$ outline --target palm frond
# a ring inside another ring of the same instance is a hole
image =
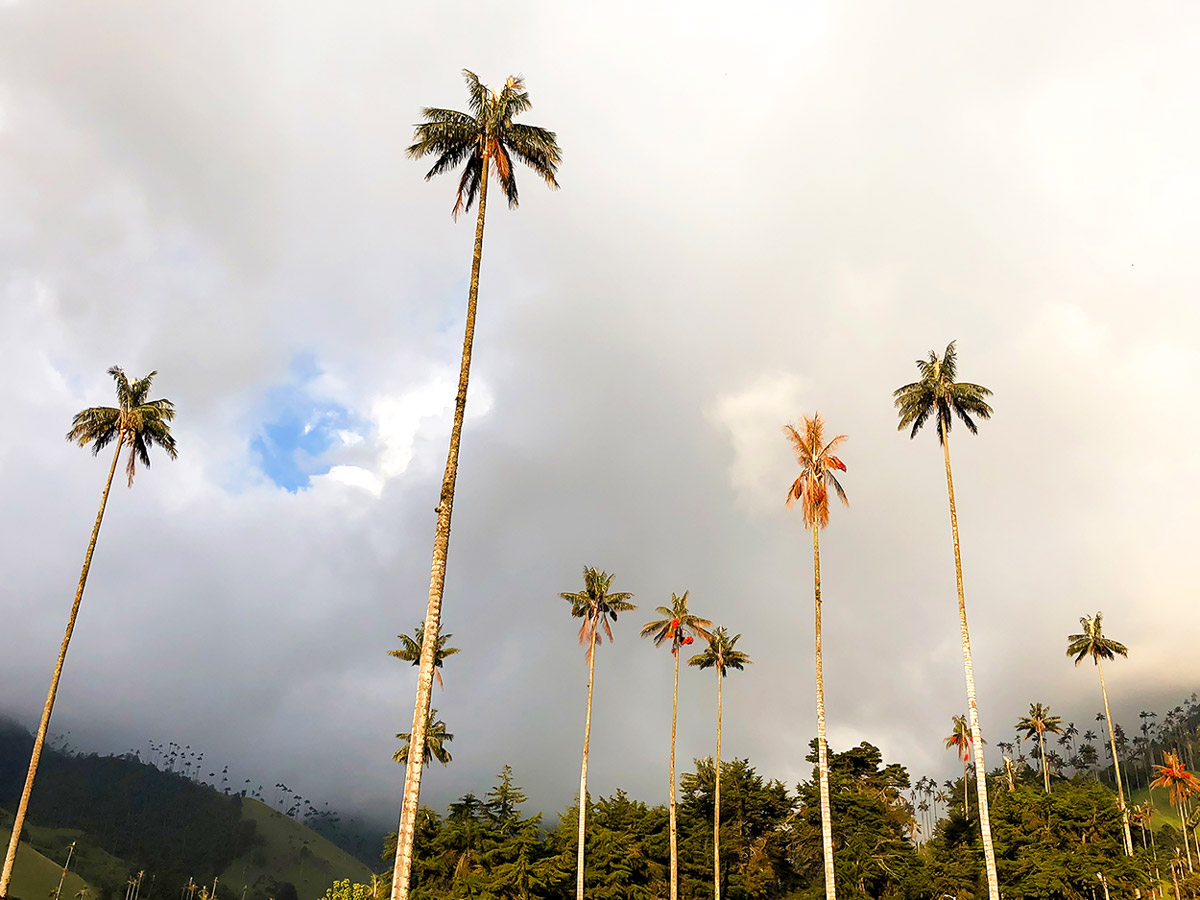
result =
[[[486,106],[489,93],[487,89],[473,72],[463,68],[462,73],[467,84],[468,92],[468,105],[478,118]]]
[[[519,160],[540,176],[549,188],[556,190],[559,186],[556,179],[557,168],[562,159],[562,152],[558,145],[556,133],[544,128],[514,122],[501,137],[508,150]]]
[[[846,435],[838,435],[827,442],[824,438],[824,423],[819,414],[803,417],[802,426],[803,432],[790,424],[783,427],[784,433],[792,445],[802,471],[789,490],[785,506],[789,509],[795,500],[801,500],[805,527],[826,528],[829,520],[828,489],[831,484],[842,502],[848,506],[848,499],[844,489],[833,474],[833,470],[846,471],[846,465],[831,452],[847,439]]]
[[[468,89],[468,112],[429,106],[422,111],[426,121],[416,126],[414,142],[405,152],[411,158],[438,157],[426,175],[428,179],[465,164],[466,169],[460,179],[453,213],[455,217],[473,206],[482,182],[482,164],[485,157],[489,159],[510,207],[518,207],[519,195],[512,163],[514,158],[529,166],[552,188],[557,188],[556,169],[561,157],[555,134],[545,129],[512,122],[513,118],[532,107],[521,76],[511,76],[498,94],[491,91],[470,70],[462,70]]]
[[[741,651],[736,650],[735,645],[742,635],[738,634],[730,638],[726,629],[722,626],[714,629],[707,639],[708,647],[688,660],[688,664],[702,669],[716,668],[721,677],[725,677],[729,668],[740,670],[753,662],[748,655]]]
[[[113,365],[107,372],[113,377],[118,407],[92,407],[75,414],[65,439],[84,447],[90,443],[93,455],[116,440],[121,447],[128,443],[128,456],[125,469],[129,486],[133,483],[137,462],[150,467],[149,448],[158,445],[173,459],[177,458],[177,449],[168,423],[175,419],[175,406],[167,399],[147,400],[156,372],[152,372],[131,384],[121,368]]]
[[[523,76],[519,75],[509,76],[497,99],[498,116],[503,122],[508,123],[516,116],[529,110],[532,105],[525,87]]]
[[[510,208],[517,208],[519,199],[517,184],[510,157],[503,144],[497,142],[492,158],[493,165],[497,176],[504,191]]]
[[[131,395],[131,390],[129,381],[121,367],[113,366],[107,370],[109,375],[114,378],[119,408],[126,409],[133,405],[130,401]]]
[[[944,443],[956,417],[975,435],[978,430],[974,418],[985,419],[990,418],[992,411],[985,398],[991,395],[992,391],[980,385],[956,381],[957,373],[957,352],[955,342],[951,341],[941,358],[931,349],[928,360],[917,360],[916,364],[921,377],[919,381],[906,385],[893,391],[894,405],[898,411],[899,419],[898,430],[910,429],[910,439],[914,437],[931,416],[935,417],[939,442]]]
[[[424,177],[427,181],[439,175],[456,167],[473,155],[478,155],[478,147],[471,143],[458,143],[445,146],[436,150],[440,155]]]
[[[1094,617],[1081,617],[1080,622],[1083,628],[1083,633],[1068,635],[1067,655],[1074,657],[1076,667],[1086,658],[1091,657],[1097,666],[1101,660],[1112,660],[1118,655],[1124,657],[1128,656],[1128,648],[1119,642],[1105,637],[1102,630],[1103,615],[1098,611]]]
[[[92,445],[92,451],[94,455],[119,437],[121,410],[109,407],[96,407],[83,410],[73,417],[72,426],[66,435],[66,439],[81,446]]]
[[[456,220],[461,212],[470,210],[480,189],[483,169],[481,155],[473,153],[463,171],[458,188],[456,203],[453,210],[453,216]]]

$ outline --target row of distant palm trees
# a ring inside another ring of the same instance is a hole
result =
[[[742,635],[730,636],[725,627],[713,627],[712,621],[691,613],[688,590],[681,595],[672,594],[670,605],[655,608],[661,618],[644,624],[640,635],[652,639],[655,646],[669,646],[673,659],[673,691],[669,778],[670,885],[672,898],[677,898],[678,878],[676,787],[676,744],[678,709],[679,660],[681,651],[700,637],[707,642],[706,648],[689,659],[689,665],[717,671],[717,730],[715,764],[717,779],[714,797],[714,888],[716,900],[720,898],[719,838],[722,723],[723,706],[722,683],[730,668],[740,670],[752,662],[747,654],[735,648]],[[588,663],[588,686],[581,776],[577,860],[577,890],[581,892],[585,857],[587,777],[596,650],[606,637],[612,642],[611,622],[616,621],[620,613],[635,610],[631,593],[610,590],[615,576],[591,567],[583,569],[584,589],[559,595],[570,603],[572,616],[582,620],[578,636]],[[445,766],[453,759],[446,745],[454,740],[445,723],[437,718],[437,709],[431,709],[427,719],[423,764],[436,760]],[[403,646],[388,652],[392,656],[419,666],[425,631],[422,624],[414,630],[413,636],[399,635]],[[460,652],[446,643],[454,635],[438,633],[434,653],[435,679],[442,685],[441,671],[445,659]],[[392,757],[396,762],[407,764],[412,752],[412,733],[399,733],[396,737],[404,742]]]
[[[661,618],[645,623],[640,636],[652,639],[655,646],[668,645],[673,657],[673,693],[669,777],[670,895],[673,900],[678,898],[678,876],[676,786],[676,736],[677,730],[679,658],[681,651],[698,637],[707,641],[706,649],[689,659],[689,665],[704,669],[715,669],[717,676],[717,730],[715,759],[714,828],[713,856],[715,900],[720,900],[719,836],[721,751],[723,702],[722,684],[730,669],[740,670],[753,661],[736,646],[742,635],[730,636],[725,627],[713,627],[713,622],[690,612],[688,591],[681,595],[672,594],[670,606],[658,606],[655,611]],[[587,798],[587,778],[594,679],[595,652],[605,636],[612,642],[611,622],[617,620],[619,613],[635,610],[632,593],[611,591],[614,575],[592,568],[584,568],[584,589],[574,592],[564,592],[559,596],[571,604],[571,615],[582,620],[579,632],[580,643],[587,648],[588,684],[579,799],[577,869],[577,897],[583,897]]]
[[[1150,789],[1162,788],[1167,790],[1170,807],[1178,809],[1184,844],[1184,857],[1190,870],[1193,868],[1189,834],[1198,826],[1192,819],[1191,798],[1200,793],[1200,780],[1188,770],[1177,750],[1163,750],[1163,765],[1153,764],[1153,778],[1147,782]],[[1016,725],[1018,740],[1037,740],[1045,794],[1051,793],[1051,754],[1045,750],[1045,734],[1067,735],[1061,717],[1053,714],[1048,706],[1036,702],[1030,704],[1028,714],[1019,718]],[[966,760],[970,752],[971,739],[963,716],[954,716],[952,733],[945,738],[945,747],[956,750]],[[1119,802],[1126,830],[1130,822],[1141,825],[1144,834],[1153,812],[1153,800],[1126,811],[1122,785],[1118,782]],[[1013,758],[1009,755],[1015,745],[998,741],[998,747],[1005,753],[1004,760],[1009,790],[1015,790]],[[930,779],[921,779],[913,793],[930,793],[937,784]],[[1111,748],[1114,764],[1114,778],[1118,778],[1119,751],[1115,741]],[[964,767],[964,811],[969,814],[966,791],[967,773]],[[938,801],[948,801],[950,797],[939,792]],[[1085,733],[1085,739],[1094,739],[1094,732]],[[1020,756],[1020,764],[1024,764],[1025,756]],[[1200,860],[1200,847],[1196,854]]]

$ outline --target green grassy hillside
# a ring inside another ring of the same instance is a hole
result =
[[[248,887],[251,894],[273,895],[273,883],[291,882],[296,886],[299,900],[315,900],[322,897],[335,880],[349,879],[353,882],[368,883],[372,873],[365,865],[329,841],[298,822],[253,799],[245,799],[242,805],[242,821],[252,821],[261,843],[238,856],[221,876],[220,883],[226,885],[235,898],[240,897],[243,889]],[[223,893],[218,885],[218,898]]]
[[[62,871],[62,863],[54,861],[36,850],[26,842],[19,845],[9,896],[15,900],[46,900],[58,887]],[[96,898],[98,892],[73,871],[68,873],[60,896],[66,900],[74,900],[82,889],[87,888],[89,897]],[[12,816],[0,810],[0,846],[6,847],[11,835]],[[67,859],[64,851],[62,859]]]
[[[1141,788],[1132,792],[1129,798],[1130,806],[1140,805],[1151,799],[1154,805],[1154,812],[1151,818],[1150,827],[1157,832],[1163,825],[1169,825],[1178,831],[1180,827],[1179,811],[1169,805],[1168,792],[1164,789],[1158,789],[1150,791],[1145,788]]]

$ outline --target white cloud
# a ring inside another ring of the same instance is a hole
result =
[[[740,504],[746,510],[760,513],[779,503],[782,495],[780,485],[786,485],[786,478],[780,476],[780,459],[786,460],[785,443],[780,431],[785,424],[794,421],[800,411],[805,381],[797,375],[786,373],[765,373],[758,376],[748,387],[719,395],[710,407],[708,415],[711,420],[727,429],[734,453],[729,468],[729,478]]]
[[[327,477],[346,485],[363,489],[378,498],[382,492],[383,486],[382,480],[373,473],[359,466],[343,465],[335,465],[326,473]]]
[[[368,415],[374,423],[382,449],[377,472],[382,479],[390,479],[405,473],[412,459],[418,435],[430,419],[448,419],[453,409],[458,384],[444,377],[436,377],[412,389],[379,397],[369,404]],[[467,421],[486,416],[492,407],[492,398],[486,383],[477,378],[471,385],[470,401],[467,408]]]

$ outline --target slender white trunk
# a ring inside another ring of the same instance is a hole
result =
[[[1044,736],[1042,732],[1038,732],[1039,747],[1043,773],[1045,793],[1051,792],[1044,740]]]
[[[1180,808],[1181,825],[1183,834],[1184,846],[1184,852],[1188,867],[1190,873],[1194,872],[1189,844],[1187,823],[1186,825],[1185,811],[1182,802]]]
[[[815,521],[812,526],[813,532],[814,578],[816,697],[817,716],[819,789],[826,900],[835,900],[836,894],[832,839],[832,829],[823,683],[821,580],[819,546],[819,524]]]
[[[587,776],[594,677],[594,653],[596,645],[596,630],[600,624],[598,620],[592,629],[588,654],[589,666],[587,705],[579,798],[577,870],[577,900],[584,900],[584,882],[586,817],[587,803]]]
[[[942,439],[953,537],[963,659],[967,694],[969,719],[972,736],[980,826],[990,900],[1000,900],[997,871],[990,826],[990,814],[987,794],[986,771],[982,747],[983,740],[979,723],[963,583],[960,543],[948,442],[948,433],[941,433]]]
[[[1127,855],[1133,856],[1133,846],[1126,803],[1119,762],[1117,747],[1115,743],[1115,733],[1112,721],[1103,673],[1102,664],[1097,656],[1096,661],[1102,690],[1102,694],[1105,710],[1105,717],[1110,737],[1110,745],[1114,761],[1114,772],[1117,785],[1119,806],[1122,817],[1124,845]]]
[[[714,789],[714,900],[720,900],[719,830],[720,816],[721,747],[722,729],[722,667],[718,662],[717,669],[718,695],[717,738],[714,771],[715,784]]]
[[[451,435],[439,502],[422,648],[420,659],[409,756],[406,772],[390,900],[408,900],[416,817],[418,811],[424,752],[426,723],[430,707],[437,638],[439,631],[458,461],[468,388],[474,336],[487,196],[489,157],[484,153],[479,191],[477,223],[459,380]]]
[[[679,659],[678,648],[673,648],[674,664],[674,681],[670,760],[669,809],[670,843],[670,900],[677,900],[678,892],[677,822],[676,815],[676,744]]]

